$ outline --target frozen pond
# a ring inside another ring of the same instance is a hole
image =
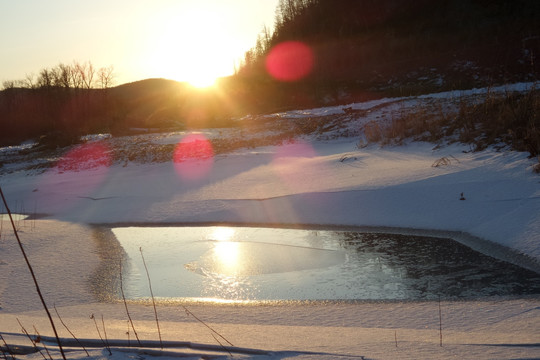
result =
[[[308,300],[384,300],[470,298],[540,294],[540,275],[532,271],[486,256],[450,239],[420,236],[328,230],[305,230],[273,228],[211,226],[207,227],[120,227],[111,229],[127,256],[123,280],[123,288],[127,299],[146,299],[150,297],[149,285],[141,253],[141,248],[149,273],[154,296],[158,298],[223,301]]]

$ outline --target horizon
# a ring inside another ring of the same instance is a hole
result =
[[[217,78],[233,75],[235,67],[249,49],[255,46],[258,35],[264,26],[272,28],[278,0],[235,0],[224,3],[217,0],[160,0],[151,2],[119,0],[112,2],[97,0],[91,3],[77,3],[67,0],[56,0],[52,2],[42,2],[38,0],[24,0],[13,2],[2,1],[0,29],[0,43],[4,49],[9,49],[9,55],[0,60],[0,82],[22,80],[29,76],[38,74],[43,69],[53,67],[61,63],[68,65],[78,62],[90,62],[96,68],[113,66],[114,72],[114,86],[154,78],[162,78],[204,86]]]

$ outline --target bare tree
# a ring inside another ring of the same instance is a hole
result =
[[[29,73],[31,74],[26,74],[25,79],[20,81],[23,88],[24,87],[31,89],[36,88],[37,86],[34,73]]]
[[[81,71],[83,67],[81,64],[76,61],[75,61],[71,67],[71,83],[73,87],[73,88],[78,89],[83,87],[84,83],[83,77],[84,75],[84,71]]]
[[[88,89],[92,88],[94,78],[96,71],[92,63],[89,61],[85,63],[74,62],[74,70],[77,74],[77,87],[83,87]]]
[[[54,80],[54,75],[52,71],[48,69],[45,68],[40,71],[37,81],[37,86],[41,88],[49,88],[53,86]]]
[[[113,65],[108,67],[104,67],[100,68],[97,72],[97,79],[100,87],[103,89],[109,88],[113,83],[114,75],[113,71],[114,71]]]
[[[85,68],[86,70],[84,78],[85,82],[84,84],[87,89],[89,89],[93,87],[93,82],[96,71],[93,65],[89,60],[86,64]]]
[[[73,70],[70,66],[61,63],[55,68],[55,72],[56,78],[55,85],[65,88],[70,88],[72,84],[71,85],[72,76],[71,74]]]
[[[3,81],[2,86],[3,84],[3,89],[12,89],[16,87],[16,81],[10,80],[5,80],[7,81]]]
[[[60,70],[56,67],[54,67],[48,70],[50,78],[51,78],[51,85],[55,87],[60,87],[61,85],[60,74]]]

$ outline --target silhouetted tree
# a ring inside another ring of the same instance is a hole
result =
[[[99,69],[97,73],[99,86],[103,89],[106,89],[112,86],[114,77],[114,70],[112,66],[108,66],[110,67],[103,67]]]
[[[16,141],[50,132],[60,132],[65,137],[74,139],[83,133],[112,125],[108,113],[114,111],[111,107],[107,92],[113,82],[114,75],[112,67],[104,67],[97,70],[90,61],[82,63],[76,61],[69,65],[61,63],[51,68],[43,68],[36,77],[32,74],[26,76],[24,80],[3,81],[3,90],[0,94],[0,142]]]

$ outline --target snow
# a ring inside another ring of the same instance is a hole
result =
[[[481,251],[540,272],[540,177],[530,170],[536,161],[523,153],[490,148],[481,152],[471,153],[466,145],[439,146],[411,141],[400,147],[372,145],[358,149],[358,137],[329,140],[305,137],[292,144],[241,149],[213,157],[207,170],[198,172],[198,177],[185,177],[173,163],[115,164],[85,170],[60,172],[53,169],[42,174],[19,171],[0,175],[1,187],[13,211],[38,215],[38,219],[16,220],[20,235],[51,309],[55,305],[63,320],[79,338],[99,339],[91,314],[95,314],[99,327],[103,316],[108,338],[122,340],[112,348],[112,357],[102,345],[90,350],[90,359],[151,359],[160,353],[143,352],[144,346],[126,349],[129,328],[123,303],[96,301],[89,284],[100,265],[100,253],[94,237],[93,224],[143,223],[296,225],[339,228],[380,229],[387,231],[450,236]],[[252,305],[195,303],[187,305],[190,311],[240,348],[231,350],[235,358],[247,359],[422,358],[540,358],[540,298],[527,298],[453,302],[441,302],[443,346],[439,346],[439,303],[431,302],[289,303]],[[53,336],[8,223],[3,216],[0,241],[0,334],[11,344],[31,344],[21,333],[19,320],[32,335],[34,326],[44,335]],[[194,358],[210,355],[229,359],[229,352],[214,347],[217,343],[211,331],[175,303],[159,303],[158,309],[163,340],[193,342],[194,348],[179,346],[166,350],[159,359],[174,358],[180,354]],[[396,106],[411,106],[420,101],[463,96],[463,92],[427,95],[419,98],[385,99],[339,107],[305,110],[278,114],[289,119],[342,113],[344,107],[373,111],[371,120]],[[158,341],[151,305],[135,303],[128,305],[138,334],[145,341]],[[488,91],[524,90],[532,85],[518,84]],[[69,352],[68,358],[88,358],[80,349]],[[40,359],[40,353],[16,356],[21,359]],[[62,338],[72,338],[66,329],[57,324]],[[434,166],[442,157],[450,161],[446,165]],[[160,140],[165,143],[181,138],[176,135]],[[477,88],[468,95],[483,94]],[[256,354],[246,350],[262,350]]]

